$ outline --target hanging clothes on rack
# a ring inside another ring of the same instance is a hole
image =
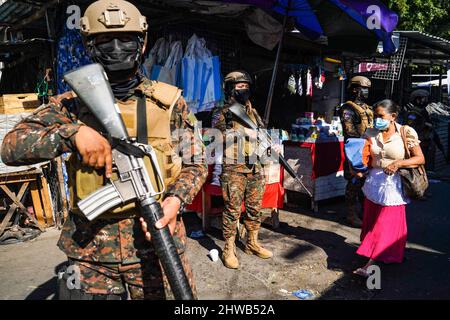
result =
[[[313,90],[313,84],[311,71],[312,70],[308,69],[306,75],[306,96],[312,96]]]
[[[301,69],[298,73],[297,90],[297,92],[299,96],[303,96],[304,94],[303,85],[304,87],[304,82],[303,73]]]
[[[297,83],[296,78],[293,72],[289,77],[288,81],[287,86],[288,91],[293,95],[297,93]]]
[[[315,70],[314,85],[317,89],[322,89],[325,82],[325,73],[324,69],[320,66],[318,66]]]

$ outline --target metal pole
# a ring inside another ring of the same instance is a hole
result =
[[[49,17],[48,9],[46,9],[45,14],[46,22],[48,37],[52,42],[50,48],[51,57],[52,75],[53,80],[52,85],[52,95],[56,95],[57,93],[57,71],[56,50],[55,45],[56,45],[53,41],[55,40],[53,36],[55,36],[53,32],[52,27],[54,27],[54,20]]]
[[[443,77],[442,73],[443,69],[442,64],[439,69],[439,93],[438,100],[439,98],[438,102],[442,102],[442,77]]]
[[[293,0],[289,0],[287,10],[286,8],[286,13],[284,17],[282,31],[279,44],[278,47],[275,61],[273,71],[270,85],[268,95],[264,116],[264,123],[266,127],[268,126],[271,109],[272,101],[274,90],[278,69],[279,62],[284,36],[286,26],[289,13],[289,10],[291,6],[291,1]]]

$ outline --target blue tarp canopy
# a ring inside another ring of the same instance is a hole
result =
[[[304,35],[313,40],[321,36],[335,37],[354,36],[377,38],[378,40],[383,42],[384,52],[388,54],[394,52],[395,48],[391,39],[392,33],[398,22],[398,15],[394,12],[390,10],[382,3],[378,0],[223,0],[223,2],[227,2],[247,4],[252,4],[267,9],[269,8],[282,15],[287,15],[294,18],[297,29]]]

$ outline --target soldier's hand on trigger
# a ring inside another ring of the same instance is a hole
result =
[[[168,224],[171,235],[173,235],[175,230],[177,219],[177,215],[181,205],[181,200],[177,197],[169,196],[162,202],[161,206],[165,216],[156,222],[155,227],[158,229],[162,229]],[[145,235],[146,240],[151,241],[151,235],[148,230],[147,225],[143,218],[140,218],[141,226],[143,231]]]
[[[111,147],[108,141],[99,133],[95,130],[87,126],[82,125],[79,129],[75,136],[75,141],[76,147],[78,151],[82,158],[83,163],[92,167],[99,169],[105,167],[105,173],[107,178],[110,178],[112,173],[112,156]]]

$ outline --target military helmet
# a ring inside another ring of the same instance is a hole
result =
[[[80,21],[81,33],[86,37],[102,33],[119,32],[132,32],[146,35],[148,25],[146,19],[132,3],[122,0],[99,0],[89,5]]]
[[[426,90],[422,89],[418,89],[413,91],[410,96],[410,100],[411,102],[415,100],[416,98],[421,97],[429,97],[429,92]]]
[[[224,81],[225,85],[227,85],[229,83],[233,84],[241,82],[246,82],[244,83],[252,84],[252,80],[249,74],[245,71],[241,70],[239,70],[231,72],[225,76]]]
[[[367,77],[361,76],[354,76],[356,77],[352,77],[349,84],[349,88],[353,86],[353,87],[358,86],[362,87],[366,87],[370,88],[371,86],[371,81]]]

